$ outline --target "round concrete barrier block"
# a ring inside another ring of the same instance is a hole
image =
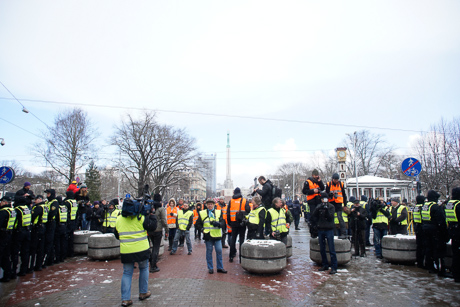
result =
[[[107,234],[99,234],[91,235],[88,240],[88,256],[93,259],[100,260],[105,260],[117,258],[120,256],[120,241],[115,238],[114,234],[109,233]]]
[[[282,271],[286,266],[286,245],[280,241],[272,240],[248,240],[241,245],[241,266],[246,270],[252,273],[270,274]]]
[[[291,257],[293,253],[292,244],[292,237],[289,235],[287,235],[287,239],[286,252],[286,256],[287,258]]]
[[[383,237],[382,242],[382,256],[388,261],[392,263],[416,263],[416,240],[415,236],[407,235],[399,235],[388,235]]]
[[[334,243],[338,265],[344,265],[348,263],[351,259],[351,242],[347,239],[338,239],[338,237],[334,237]],[[319,242],[318,237],[314,239],[310,239],[310,259],[314,262],[321,265],[322,261],[320,250]],[[329,248],[326,243],[326,253],[329,263],[331,262]]]
[[[88,240],[91,235],[97,234],[101,234],[101,232],[97,231],[92,231],[85,230],[81,231],[75,231],[74,234],[74,253],[77,254],[87,254],[88,250]]]

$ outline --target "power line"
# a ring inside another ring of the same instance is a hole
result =
[[[210,113],[186,111],[182,111],[161,109],[143,108],[139,107],[117,106],[112,106],[97,104],[90,104],[78,103],[78,106],[95,107],[114,109],[134,110],[138,110],[142,111],[145,110],[168,113],[173,113],[194,115],[198,115],[220,117],[224,117],[246,119],[269,121],[284,122],[304,124],[308,124],[332,126],[367,129],[389,130],[394,131],[413,132],[420,133],[427,132],[417,130],[386,127],[368,126],[347,124],[343,124],[323,122],[299,120],[290,119],[270,118],[258,117],[254,116],[234,115],[214,113]],[[57,104],[75,106],[75,103],[54,101],[43,100],[25,99],[21,99],[24,101],[53,104]],[[0,97],[0,99],[7,100],[11,100],[11,98],[4,97]]]
[[[40,136],[19,126],[3,118],[0,118],[0,120],[2,120],[22,130],[35,136],[39,138],[42,138],[42,136]]]

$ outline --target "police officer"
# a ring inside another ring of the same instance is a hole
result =
[[[77,218],[78,208],[78,204],[75,199],[74,192],[70,191],[66,191],[66,197],[64,200],[64,204],[67,208],[68,213],[67,224],[67,257],[74,257],[74,232],[77,228],[77,224],[78,216]]]
[[[29,260],[30,240],[31,211],[27,204],[26,198],[15,198],[14,206],[16,214],[16,219],[13,232],[12,241],[12,277],[15,278],[19,259],[19,252],[21,255],[21,265],[19,273],[16,275],[21,276],[25,276],[28,272]]]
[[[121,261],[123,264],[123,276],[121,282],[121,288],[122,306],[129,306],[133,304],[131,297],[131,285],[135,262],[137,262],[140,271],[139,278],[139,299],[144,300],[150,297],[152,292],[148,291],[149,268],[150,248],[148,238],[147,231],[155,231],[157,224],[157,220],[155,215],[132,215],[126,210],[122,209],[122,213],[117,218],[116,224],[115,237],[120,240],[120,247]],[[129,203],[127,198],[123,205],[127,207]]]
[[[0,265],[3,270],[3,276],[0,280],[0,282],[7,282],[11,280],[11,259],[10,261],[11,250],[10,246],[11,242],[12,232],[14,228],[16,217],[16,213],[11,204],[12,199],[8,196],[4,196],[1,200],[0,207]]]
[[[56,226],[54,240],[55,257],[54,262],[56,264],[64,261],[67,255],[67,227],[68,211],[67,207],[64,203],[61,196],[58,196],[57,198],[59,205],[57,212],[56,221]]]
[[[425,197],[421,195],[416,197],[416,205],[413,212],[413,221],[414,229],[416,237],[416,255],[417,267],[421,268],[425,268],[424,260],[425,256],[425,236],[422,227],[422,218],[421,214],[423,206],[425,202]]]
[[[253,209],[251,211],[248,216],[248,220],[247,227],[248,231],[247,235],[247,239],[256,239],[261,240],[265,239],[264,234],[265,224],[265,220],[267,213],[266,208],[262,204],[262,199],[258,196],[254,196],[252,200],[253,205]]]
[[[54,189],[46,189],[45,192],[47,196],[47,200],[45,203],[46,207],[47,205],[48,215],[45,230],[45,249],[46,259],[43,268],[46,268],[46,266],[52,266],[54,263],[54,238],[56,226],[56,222],[55,220],[58,210],[59,206],[59,202],[56,198],[56,194]]]
[[[425,264],[430,273],[437,273],[442,274],[442,270],[438,262],[439,255],[438,254],[438,243],[441,239],[439,236],[440,233],[444,233],[447,229],[444,210],[437,202],[440,196],[436,191],[430,190],[427,194],[427,202],[423,205],[421,213],[422,219],[422,227],[426,240],[426,262]],[[435,261],[436,263],[436,269],[435,266]]]
[[[43,197],[42,195],[38,195],[34,200],[34,204],[32,210],[32,226],[31,237],[30,254],[30,258],[29,271],[33,270],[38,271],[42,271],[42,264],[44,256],[45,232],[45,224],[47,220],[48,214]]]
[[[378,200],[374,200],[370,205],[370,209],[372,221],[374,237],[373,239],[374,243],[375,254],[378,259],[383,259],[382,252],[381,242],[383,237],[387,235],[388,229],[388,217],[390,217],[390,214],[386,205],[383,201]]]
[[[460,283],[460,227],[459,223],[460,215],[460,187],[452,189],[452,199],[448,203],[445,210],[446,215],[446,219],[449,225],[448,230],[451,238],[452,250],[452,271],[455,282]]]
[[[407,212],[407,208],[400,203],[399,197],[393,197],[391,200],[391,215],[389,219],[390,235],[403,234],[407,234],[407,218],[408,214]]]
[[[267,212],[265,223],[266,225],[270,225],[270,239],[274,240],[278,240],[282,242],[287,245],[287,236],[289,232],[289,227],[293,220],[286,214],[286,210],[283,206],[283,201],[277,196],[273,201],[272,207]]]
[[[206,258],[208,271],[209,275],[214,273],[213,266],[214,268],[212,252],[215,247],[216,256],[217,272],[220,273],[227,273],[223,266],[222,253],[222,230],[226,225],[220,210],[216,210],[214,200],[210,199],[206,199],[206,204],[207,208],[200,211],[198,219],[196,223],[197,227],[202,230],[203,236],[206,246]]]
[[[103,233],[114,233],[116,224],[116,220],[120,212],[117,208],[116,210],[116,206],[118,203],[118,199],[114,199],[109,202],[108,207],[109,208],[104,208],[104,220],[102,230]]]
[[[315,211],[317,204],[321,204],[321,200],[320,193],[325,189],[324,184],[320,178],[318,170],[314,169],[312,172],[312,176],[307,179],[304,184],[302,191],[302,193],[306,195],[308,205],[311,213]],[[311,237],[316,239],[317,235],[317,229],[316,224],[317,222],[315,218],[311,216],[309,225]]]

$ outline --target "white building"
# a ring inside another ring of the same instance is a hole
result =
[[[416,194],[415,190],[417,182],[409,180],[402,180],[390,179],[372,176],[360,176],[358,179],[358,186],[359,190],[357,194],[356,178],[350,178],[346,180],[347,197],[353,196],[357,197],[363,195],[374,198],[383,197],[385,200],[390,197],[400,197],[401,200],[406,199],[410,201],[415,199]]]

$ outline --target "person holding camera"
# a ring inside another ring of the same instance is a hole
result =
[[[374,243],[375,254],[378,259],[383,259],[382,252],[381,242],[383,238],[383,236],[387,235],[388,229],[388,217],[391,217],[386,204],[382,200],[375,199],[370,202],[370,209],[372,220],[373,229],[374,237],[373,239]]]
[[[174,255],[177,251],[178,246],[180,237],[184,235],[186,242],[188,251],[188,255],[192,255],[192,246],[190,238],[190,229],[193,224],[193,211],[189,210],[189,206],[187,203],[183,203],[181,211],[179,209],[176,227],[179,230],[176,233],[173,243],[172,250],[169,255]]]
[[[355,199],[353,203],[353,207],[351,208],[349,217],[351,230],[352,230],[352,242],[354,245],[354,252],[353,256],[366,257],[365,248],[366,224],[367,224],[368,214],[367,210],[361,206],[361,203],[359,199]]]
[[[273,190],[273,184],[269,179],[267,180],[264,176],[260,176],[258,179],[259,184],[262,186],[262,189],[254,189],[252,195],[259,194],[262,200],[262,202],[264,206],[267,210],[271,208],[272,204],[273,197],[272,193],[273,194],[272,188]]]
[[[339,179],[339,174],[335,172],[332,176],[332,180],[326,184],[326,192],[329,196],[329,202],[335,207],[335,211],[339,224],[339,232],[340,230],[339,237],[341,239],[347,239],[347,231],[345,222],[343,216],[343,207],[347,202],[347,198],[343,183]]]
[[[224,220],[227,221],[227,212],[228,210],[227,205],[224,200],[224,196],[220,196],[219,199],[218,204],[217,202],[216,208],[222,212]],[[227,229],[223,229],[223,233],[222,242],[223,248],[228,248],[228,245],[226,245],[227,233]],[[230,245],[230,237],[228,240],[228,241]]]
[[[324,184],[320,178],[318,170],[314,169],[312,172],[312,176],[307,179],[304,184],[302,191],[302,193],[306,195],[308,205],[311,213],[313,213],[317,205],[321,204],[321,199],[320,192],[325,190]],[[317,230],[317,220],[312,215],[310,219],[309,224],[310,233],[312,238],[316,238],[318,233]]]
[[[100,207],[100,202],[96,200],[93,204],[93,207],[91,211],[90,218],[90,229],[93,231],[100,231],[102,232],[104,209]]]
[[[245,220],[251,209],[247,200],[248,199],[243,198],[241,192],[240,188],[236,187],[234,191],[234,194],[231,199],[227,210],[227,222],[232,229],[232,233],[230,247],[229,262],[233,262],[233,260],[236,255],[236,241],[239,236],[239,248],[244,242],[245,235],[246,229]]]
[[[102,232],[105,233],[114,233],[116,224],[116,220],[118,216],[119,216],[121,212],[115,207],[118,203],[118,199],[116,198],[111,200],[108,204],[103,205],[104,214],[103,215],[103,219]]]
[[[287,215],[284,206],[282,199],[277,197],[273,201],[272,206],[273,207],[267,210],[267,214],[265,222],[266,225],[270,225],[270,239],[280,241],[287,245],[287,236],[289,232],[289,227],[292,222],[291,215]]]
[[[402,234],[407,234],[407,223],[408,225],[407,218],[408,214],[407,212],[407,208],[399,203],[400,202],[399,197],[393,197],[391,200],[391,215],[389,219],[390,233],[391,235]]]
[[[139,209],[135,209],[135,204],[127,198],[124,202],[122,212],[117,218],[116,222],[115,237],[120,240],[120,247],[121,261],[123,264],[123,274],[121,282],[121,288],[122,306],[129,306],[133,304],[131,297],[131,285],[135,262],[137,262],[140,271],[139,278],[139,300],[144,300],[150,297],[152,292],[148,291],[149,269],[150,247],[147,231],[154,231],[157,226],[157,219],[155,215],[141,215]]]
[[[336,274],[338,265],[337,258],[335,250],[334,237],[334,231],[335,225],[334,221],[335,211],[335,207],[329,201],[328,194],[324,192],[320,194],[321,204],[317,205],[314,212],[312,213],[313,217],[317,220],[318,234],[318,239],[320,247],[320,251],[322,260],[322,267],[317,271],[326,271],[331,267],[329,274]],[[331,263],[328,262],[326,251],[326,240],[328,245],[331,261]]]
[[[264,236],[265,220],[267,213],[266,207],[262,206],[262,201],[259,196],[255,196],[252,200],[253,206],[253,211],[252,209],[248,216],[247,230],[248,228],[247,238],[248,240],[253,239],[264,240],[265,238]]]
[[[222,215],[221,211],[214,208],[215,204],[213,199],[208,198],[206,202],[207,209],[200,210],[198,219],[195,226],[202,230],[203,236],[206,246],[206,258],[208,271],[209,275],[214,273],[213,267],[213,255],[212,257],[213,248],[215,248],[216,254],[217,273],[228,273],[223,267],[222,252],[222,231],[226,226],[225,222]]]

